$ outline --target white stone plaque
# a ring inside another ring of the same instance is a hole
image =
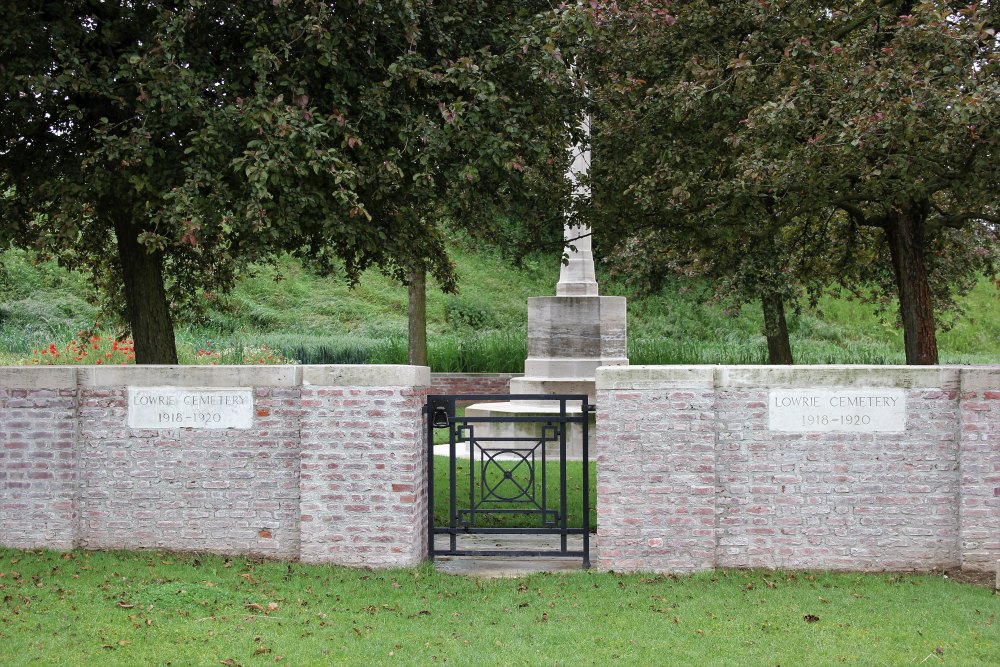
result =
[[[773,431],[792,432],[899,432],[905,431],[906,399],[904,389],[774,389],[769,392],[768,403],[768,415],[769,429]]]
[[[128,424],[129,428],[160,429],[192,428],[201,429],[248,429],[253,427],[253,400],[251,388],[190,388],[168,387],[128,387]]]

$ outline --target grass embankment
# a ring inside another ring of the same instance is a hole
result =
[[[211,301],[202,320],[178,328],[177,335],[182,363],[259,363],[263,346],[283,357],[305,363],[404,363],[406,358],[406,288],[372,270],[353,291],[342,279],[317,277],[289,258],[275,268],[264,268],[243,278],[231,295]],[[431,284],[428,293],[428,320],[431,367],[438,371],[521,372],[527,352],[527,297],[553,294],[560,267],[555,259],[531,257],[519,269],[491,254],[476,254],[458,247],[453,250],[460,278],[460,295],[446,295]],[[718,304],[702,304],[688,285],[677,283],[650,297],[629,299],[629,356],[632,363],[765,363],[766,356],[759,305],[749,304],[733,317]],[[29,253],[8,251],[0,257],[0,363],[30,363],[31,351],[55,342],[61,348],[80,330],[92,327],[96,311],[87,301],[91,291],[87,279],[47,263],[35,266]],[[846,298],[829,296],[820,301],[819,307],[788,316],[792,345],[798,363],[903,363],[901,333],[881,318],[874,307]],[[963,302],[967,313],[949,330],[938,334],[942,363],[1000,363],[1000,311],[996,286],[985,277]],[[602,277],[602,294],[628,296],[624,286]]]
[[[142,553],[28,552],[0,549],[0,653],[4,664],[201,665],[329,664],[354,665],[557,665],[628,664],[714,665],[995,665],[1000,652],[1000,599],[989,590],[933,576],[721,571],[679,577],[582,572],[490,581],[439,574],[430,567],[380,572],[201,555]]]

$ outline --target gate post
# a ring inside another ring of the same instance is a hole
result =
[[[430,368],[414,366],[311,366],[303,367],[301,435],[301,557],[304,562],[383,567],[404,567],[418,564],[426,556],[426,495],[427,475],[423,405],[430,388]]]

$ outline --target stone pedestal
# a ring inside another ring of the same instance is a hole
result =
[[[591,296],[553,296],[528,298],[528,357],[525,363],[525,376],[511,380],[510,394],[587,394],[591,403],[596,400],[595,381],[596,368],[605,365],[627,365],[626,346],[626,301],[625,297]]]
[[[586,395],[590,404],[596,401],[596,369],[600,366],[627,365],[626,346],[626,299],[622,297],[580,296],[529,297],[528,314],[528,341],[529,355],[525,363],[525,377],[511,379],[510,394],[569,394]],[[466,416],[542,416],[559,413],[558,403],[553,401],[524,401],[503,403],[481,403],[466,407]],[[477,430],[480,435],[491,437],[539,437],[539,423],[479,424]],[[570,423],[567,433],[567,457],[574,459],[582,458],[582,426]],[[579,401],[567,404],[569,414],[579,415],[581,407]],[[557,460],[558,446],[549,445],[545,456]],[[595,418],[591,412],[589,424],[590,434],[594,434]]]
[[[626,298],[599,296],[592,251],[592,241],[590,228],[566,225],[563,238],[571,251],[561,268],[555,296],[528,298],[528,356],[523,377],[511,379],[510,394],[564,394],[587,395],[590,405],[596,402],[596,369],[601,366],[628,365],[626,342]],[[509,416],[542,415],[558,411],[558,405],[550,401],[518,401],[507,403],[474,404],[465,409],[468,416]],[[590,167],[590,151],[584,144],[573,147],[571,168],[567,171],[578,197],[584,198],[590,193],[584,178]],[[484,437],[531,437],[541,426],[530,423],[480,424],[478,430]],[[572,425],[567,434],[568,455],[578,458],[582,455],[581,425]],[[567,405],[579,414],[580,404]],[[589,118],[582,127],[589,135]],[[589,424],[593,434],[593,415]]]

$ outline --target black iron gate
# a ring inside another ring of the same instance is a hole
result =
[[[586,395],[436,395],[427,397],[427,437],[429,474],[428,553],[432,561],[437,556],[581,557],[584,569],[590,567],[589,548],[590,505],[589,488],[589,417],[593,409]],[[558,546],[504,549],[484,548],[460,544],[460,538],[471,535],[558,535]],[[502,401],[526,407],[508,414],[466,415],[458,408],[471,402]],[[447,465],[447,520],[435,519],[435,467]],[[567,467],[581,465],[580,499],[573,508],[567,504]],[[448,434],[439,439],[439,462],[435,462],[435,432]],[[569,515],[579,509],[579,525],[569,525]],[[568,536],[581,535],[571,548]],[[569,460],[568,446],[573,445],[574,460]]]

